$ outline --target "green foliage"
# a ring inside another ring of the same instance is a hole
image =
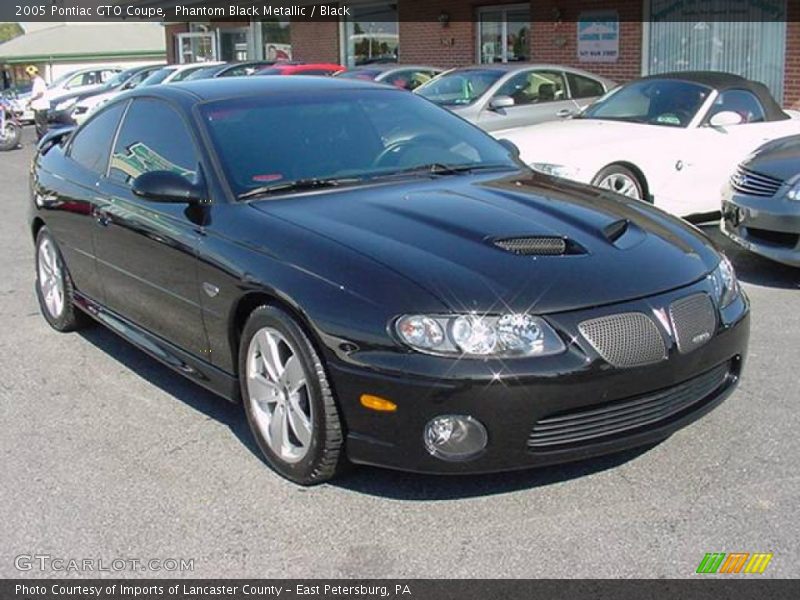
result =
[[[24,33],[22,29],[18,23],[10,22],[0,23],[0,43],[2,43],[12,39]]]

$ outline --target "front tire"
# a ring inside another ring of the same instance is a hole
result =
[[[321,360],[307,336],[291,316],[276,307],[265,305],[253,310],[242,332],[239,354],[239,375],[242,399],[250,428],[267,462],[277,473],[298,484],[311,485],[328,481],[337,475],[344,466],[344,442],[341,419]]]
[[[610,165],[599,171],[592,181],[592,185],[604,189],[608,189],[622,195],[641,200],[646,200],[645,196],[644,187],[638,176],[629,169],[621,165]]]
[[[74,286],[60,251],[54,239],[46,227],[42,227],[39,231],[36,238],[36,293],[42,314],[51,327],[60,332],[74,331],[85,327],[90,321],[88,316],[75,306],[74,295]]]

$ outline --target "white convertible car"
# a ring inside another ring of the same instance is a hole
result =
[[[765,141],[800,133],[800,114],[782,110],[764,85],[735,75],[715,72],[682,72],[641,78],[611,91],[573,119],[492,132],[495,137],[512,141],[520,150],[522,160],[538,171],[610,189],[622,194],[650,201],[667,211],[680,216],[707,215],[720,211],[720,192],[737,165]]]

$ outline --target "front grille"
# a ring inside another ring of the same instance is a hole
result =
[[[771,197],[775,195],[783,183],[783,181],[777,178],[762,174],[739,165],[730,180],[732,186],[736,191],[753,196],[767,197]]]
[[[688,353],[700,347],[710,340],[716,329],[716,312],[709,296],[703,292],[673,302],[669,308],[670,319],[675,336],[678,348],[681,353]]]
[[[612,365],[618,367],[634,367],[659,361],[666,358],[666,348],[663,338],[653,320],[643,313],[633,312],[601,317],[581,322],[578,329],[581,333],[602,358]]]
[[[535,236],[533,237],[524,237],[510,238],[495,240],[494,244],[498,247],[509,252],[520,255],[563,255],[568,247],[564,238],[549,236]]]
[[[527,446],[529,450],[553,450],[563,446],[573,446],[592,443],[599,439],[631,433],[635,430],[667,420],[716,395],[728,381],[731,374],[730,363],[725,363],[699,376],[669,388],[635,397],[589,408],[552,415],[537,421],[528,439]]]

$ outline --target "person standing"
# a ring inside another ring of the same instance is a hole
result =
[[[47,96],[47,85],[44,80],[39,74],[38,67],[31,65],[26,68],[26,72],[30,78],[32,82],[31,98],[29,103],[31,108],[34,112],[34,119],[38,141],[48,132],[48,118],[49,102]]]

